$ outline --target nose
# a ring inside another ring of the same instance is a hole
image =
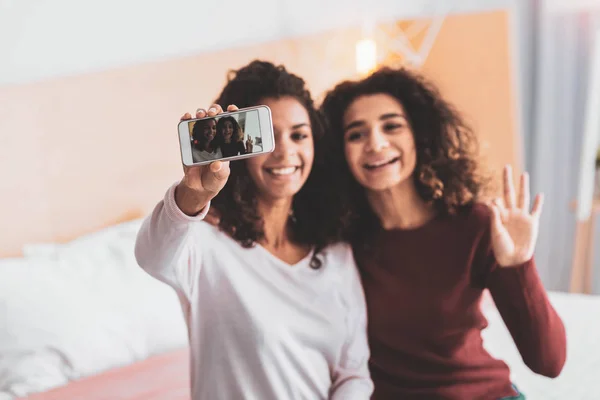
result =
[[[296,147],[295,143],[290,140],[286,138],[278,138],[275,143],[275,148],[272,154],[276,159],[282,160],[288,157],[294,156],[296,153]]]
[[[384,132],[377,128],[373,128],[369,133],[366,150],[370,152],[378,152],[388,147],[389,146],[389,142]]]

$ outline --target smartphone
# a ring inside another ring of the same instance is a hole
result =
[[[219,114],[214,117],[181,121],[178,125],[178,130],[182,161],[185,166],[191,166],[209,164],[217,160],[237,160],[269,153],[273,151],[275,147],[271,113],[270,107],[262,105]]]

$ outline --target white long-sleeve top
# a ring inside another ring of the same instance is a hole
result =
[[[321,253],[322,268],[314,270],[309,265],[312,253],[293,266],[277,258],[257,243],[253,248],[245,248],[214,226],[202,221],[209,206],[197,217],[186,216],[175,204],[173,185],[143,224],[137,238],[135,253],[139,265],[151,275],[171,286],[179,295],[188,329],[191,352],[191,387],[193,400],[268,400],[369,399],[373,390],[368,368],[369,351],[366,334],[366,310],[364,295],[351,248],[346,244],[331,245]]]

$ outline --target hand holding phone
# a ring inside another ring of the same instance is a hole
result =
[[[186,214],[191,216],[196,215],[204,209],[210,200],[216,196],[226,183],[229,176],[229,162],[217,160],[209,164],[196,165],[190,166],[184,166],[184,176],[180,183],[177,187],[175,193],[175,200],[179,208]],[[196,118],[213,117],[222,112],[222,108],[217,105],[212,105],[208,112],[202,109],[198,109],[196,113]],[[187,112],[181,119],[182,122],[191,120],[191,115]],[[232,105],[228,107],[228,111],[237,111],[237,107]]]
[[[256,106],[243,109],[230,109],[225,113],[220,112],[211,114],[207,113],[197,114],[195,119],[188,119],[180,121],[178,130],[182,162],[184,166],[204,165],[219,160],[230,161],[267,154],[274,150],[275,145],[270,107],[264,106]]]

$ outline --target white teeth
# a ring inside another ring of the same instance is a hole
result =
[[[383,160],[385,161],[374,162],[376,163],[371,163],[367,164],[368,167],[375,168],[388,164],[393,160]]]
[[[397,161],[399,159],[396,157],[388,160],[379,161],[371,163],[364,164],[364,167],[370,169],[374,169],[390,164]]]
[[[389,163],[389,159],[388,161],[382,161],[375,163],[371,163],[367,165],[370,167],[378,167],[386,164]]]
[[[275,168],[269,169],[270,172],[275,175],[289,175],[295,172],[296,171],[296,167],[287,167],[285,168]]]

